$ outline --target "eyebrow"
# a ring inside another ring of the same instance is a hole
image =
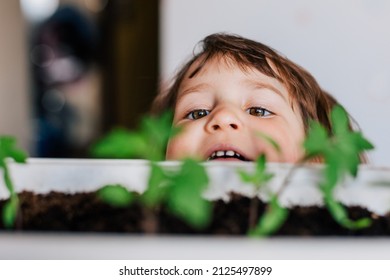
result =
[[[250,87],[256,88],[257,89],[261,89],[265,88],[270,90],[274,92],[278,95],[284,100],[289,103],[290,102],[286,97],[281,91],[271,84],[262,82],[260,81],[249,79],[244,81],[244,84]]]
[[[290,103],[290,100],[278,89],[274,86],[272,84],[263,82],[256,80],[251,79],[247,79],[242,82],[245,86],[252,88],[259,89],[268,89],[270,90],[281,97],[285,102]],[[195,85],[188,88],[181,92],[177,97],[176,102],[185,96],[211,87],[206,83],[201,83],[196,85]]]
[[[203,83],[201,83],[194,86],[192,86],[186,89],[178,94],[177,99],[178,100],[189,94],[194,93],[198,91],[200,91],[212,87],[207,84]]]

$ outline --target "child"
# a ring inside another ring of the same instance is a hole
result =
[[[330,111],[337,101],[319,87],[316,81],[307,71],[263,44],[239,36],[226,34],[212,34],[202,41],[202,50],[186,63],[178,73],[174,82],[168,91],[160,93],[155,99],[153,107],[154,112],[160,112],[170,108],[174,110],[174,125],[183,126],[183,131],[169,142],[166,155],[167,160],[176,160],[188,157],[195,157],[202,160],[253,161],[261,154],[265,154],[268,161],[281,162],[296,162],[302,158],[303,154],[302,144],[308,129],[308,119],[319,121],[331,132]],[[263,135],[271,138],[279,144],[281,150],[279,153]]]

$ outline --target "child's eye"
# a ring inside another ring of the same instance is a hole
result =
[[[246,110],[246,112],[247,112],[251,115],[258,117],[265,117],[273,115],[273,113],[272,112],[260,107],[252,107]]]
[[[202,118],[208,115],[211,112],[208,110],[202,109],[199,109],[192,111],[187,115],[186,116],[187,119],[191,119],[194,120]]]

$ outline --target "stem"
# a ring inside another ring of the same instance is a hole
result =
[[[256,196],[251,199],[251,200],[249,208],[249,220],[248,218],[249,225],[249,229],[254,229],[257,223],[258,217],[257,211],[259,203],[259,201]]]
[[[15,228],[18,229],[22,229],[22,215],[20,207],[20,203],[19,198],[15,190],[10,176],[9,171],[7,164],[4,159],[2,166],[3,168],[3,175],[4,181],[6,186],[9,191],[10,195],[9,199],[11,200],[15,200],[16,202],[16,216],[14,221],[13,222]]]
[[[11,196],[15,193],[11,178],[10,178],[8,166],[7,165],[5,161],[3,164],[3,172],[4,181],[8,190],[9,190]]]
[[[296,171],[296,170],[300,168],[308,161],[309,157],[305,157],[299,161],[295,164],[293,166],[289,171],[286,176],[282,182],[280,189],[276,192],[276,196],[279,197],[280,197],[281,193],[287,188],[289,181],[290,183],[291,178]]]
[[[144,206],[143,209],[143,219],[141,223],[143,229],[145,233],[152,234],[156,234],[158,231],[159,225],[157,217],[158,212],[159,212],[157,208],[152,208]]]
[[[23,226],[23,222],[22,213],[20,205],[20,201],[18,196],[15,192],[13,195],[17,202],[17,206],[16,217],[14,223],[14,228],[17,230],[22,230]]]

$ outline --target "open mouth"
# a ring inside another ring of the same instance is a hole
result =
[[[219,151],[215,151],[211,154],[207,160],[209,161],[214,160],[234,160],[247,161],[251,161],[242,155],[232,150],[221,150]]]

